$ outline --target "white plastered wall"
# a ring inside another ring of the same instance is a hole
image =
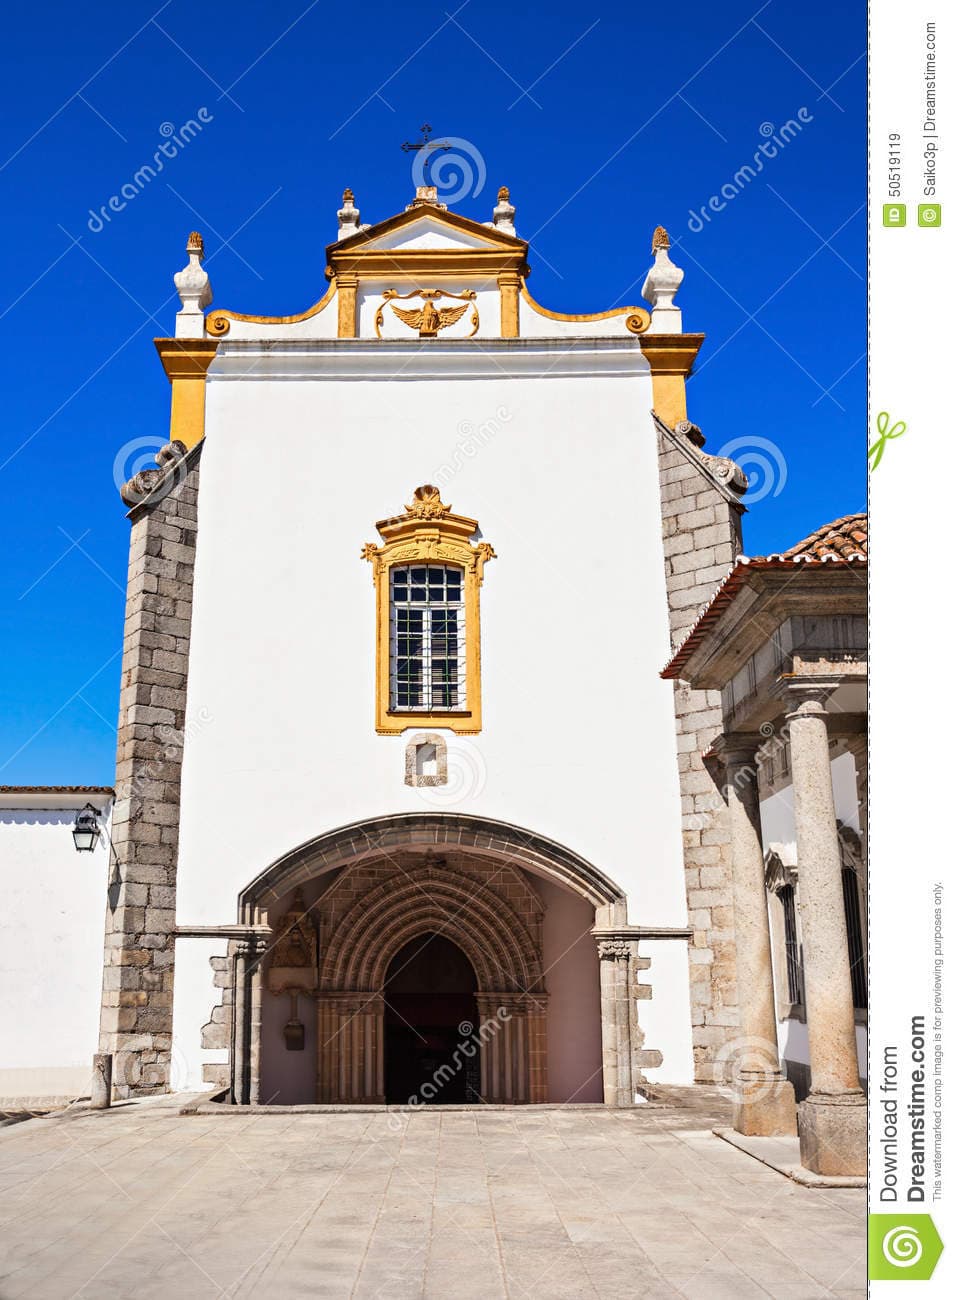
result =
[[[103,931],[109,861],[109,839],[105,831],[92,852],[77,853],[71,833],[77,809],[84,801],[67,808],[29,808],[26,799],[17,807],[0,807],[0,857],[4,877],[5,903],[0,916],[0,1098],[15,1101],[66,1099],[89,1094],[93,1056],[97,1050],[103,952]]]
[[[239,891],[282,853],[339,825],[403,811],[449,810],[511,822],[557,841],[594,863],[627,893],[632,924],[686,925],[671,686],[657,676],[669,650],[650,374],[636,339],[539,343],[525,339],[476,345],[318,344],[253,353],[221,345],[208,385],[188,698],[189,732],[184,756],[177,920],[188,925],[233,923]],[[400,512],[416,485],[432,481],[455,512],[475,517],[499,556],[487,565],[482,596],[483,732],[470,738],[448,734],[450,787],[413,789],[403,783],[406,736],[377,736],[374,729],[375,607],[371,568],[359,558],[363,543],[378,540],[374,521]],[[686,946],[678,941],[650,969],[661,1039],[670,1023],[689,1020]],[[209,979],[197,993],[177,976],[176,1026],[208,1019]],[[690,1073],[690,1035],[672,1032],[661,1079]]]

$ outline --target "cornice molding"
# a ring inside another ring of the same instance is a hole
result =
[[[686,378],[691,374],[693,366],[705,338],[704,333],[661,334],[647,333],[641,336],[640,345],[655,374],[678,375]]]
[[[450,339],[406,340],[380,339],[291,340],[279,342],[267,340],[222,340],[209,374],[210,381],[239,380],[255,381],[309,378],[348,379],[381,379],[396,382],[426,379],[539,377],[546,378],[585,376],[635,378],[649,374],[649,368],[636,339],[627,336],[620,339]]]
[[[203,379],[216,354],[219,344],[215,339],[169,338],[154,338],[154,344],[165,372],[171,382],[178,379],[197,380]]]

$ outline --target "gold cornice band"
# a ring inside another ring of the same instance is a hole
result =
[[[216,340],[174,338],[155,338],[154,343],[165,372],[171,383],[170,442],[179,441],[190,449],[203,438],[205,430],[205,384],[206,374],[219,346]]]
[[[331,265],[332,274],[338,278],[343,274],[355,274],[367,279],[393,280],[410,278],[425,282],[436,277],[483,277],[494,283],[498,275],[506,271],[523,274],[528,272],[524,252],[492,248],[486,249],[439,248],[435,249],[390,250],[384,249],[359,250],[334,256]]]
[[[672,428],[679,421],[687,419],[687,408],[685,380],[692,372],[695,360],[706,335],[700,333],[675,335],[663,334],[643,334],[640,339],[641,352],[649,360],[652,376],[654,408],[660,417]]]

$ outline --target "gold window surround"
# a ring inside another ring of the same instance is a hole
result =
[[[378,734],[397,735],[407,729],[445,728],[459,734],[475,734],[481,730],[480,593],[485,563],[496,555],[489,542],[471,543],[479,527],[476,520],[453,514],[450,507],[442,502],[438,488],[429,484],[418,487],[403,514],[376,522],[384,544],[366,543],[360,555],[372,563],[376,600],[376,682],[375,727]],[[393,566],[432,562],[460,567],[463,572],[464,633],[465,637],[465,709],[398,711],[391,708],[391,570]]]

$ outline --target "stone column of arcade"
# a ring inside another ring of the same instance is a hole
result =
[[[781,1074],[778,1048],[769,923],[758,793],[756,757],[760,736],[725,736],[721,749],[726,762],[725,777],[731,836],[737,989],[742,1042],[735,1060],[735,1094],[733,1126],[739,1133],[758,1136],[793,1135],[796,1131],[796,1108],[793,1087]]]
[[[630,1106],[634,1104],[634,1093],[632,1072],[631,1015],[631,967],[632,945],[626,940],[602,939],[597,942],[600,962],[600,999],[604,1103],[613,1106]]]
[[[248,962],[248,967],[250,978],[249,1003],[249,1066],[248,1070],[249,1084],[249,1103],[256,1106],[260,1103],[263,969],[264,948],[254,939],[250,943]]]
[[[860,1085],[841,873],[841,859],[830,770],[830,756],[825,705],[831,687],[820,684],[791,683],[786,687],[790,709],[788,718],[799,873],[799,904],[802,932],[811,1080],[811,1093],[798,1109],[802,1165],[823,1175],[864,1175],[866,1171],[866,1101]]]
[[[232,1070],[232,1103],[238,1105],[246,1104],[247,1050],[247,967],[249,951],[246,940],[238,940],[235,945],[233,967],[234,991],[233,1005],[232,1052],[231,1056]]]

